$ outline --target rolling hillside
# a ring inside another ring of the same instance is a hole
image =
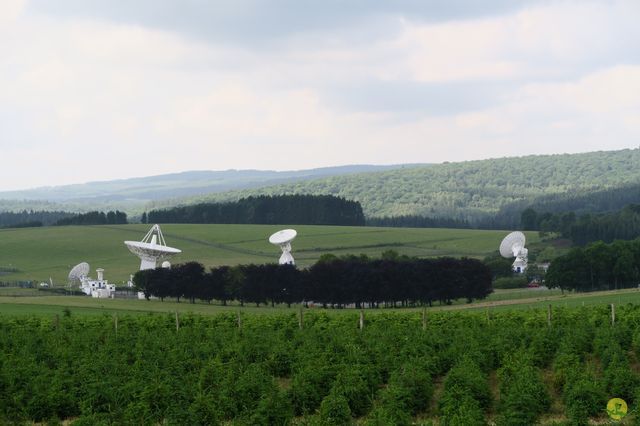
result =
[[[467,220],[474,225],[489,220],[507,206],[513,206],[511,217],[518,217],[523,206],[533,203],[539,198],[553,196],[559,199],[577,193],[586,194],[611,188],[640,183],[640,149],[573,154],[517,157],[442,164],[344,176],[337,176],[294,183],[282,184],[258,189],[227,192],[186,199],[182,203],[191,203],[207,201],[228,201],[252,195],[289,194],[330,194],[361,202],[366,216],[423,215],[433,217],[444,217]],[[162,207],[175,202],[153,202],[152,207]]]
[[[344,176],[356,173],[383,171],[413,165],[392,165],[386,166],[364,165],[348,165],[343,166],[291,171],[247,170],[201,171],[192,171],[163,175],[51,187],[46,187],[17,191],[0,192],[0,210],[54,210],[79,211],[120,209],[132,213],[141,212],[145,204],[154,200],[164,200],[241,189],[248,189],[283,183],[288,183],[338,175]]]
[[[74,226],[0,230],[0,281],[32,280],[41,281],[52,277],[55,283],[66,283],[68,273],[71,267],[83,261],[89,262],[93,270],[99,267],[104,268],[106,277],[113,282],[122,282],[139,269],[139,260],[127,250],[122,241],[140,240],[148,229],[148,225],[103,226]],[[377,258],[383,251],[392,249],[400,253],[419,257],[448,256],[482,257],[496,250],[506,232],[500,231],[433,229],[413,229],[317,226],[294,226],[299,231],[292,250],[297,263],[302,266],[313,264],[322,254],[331,253],[338,255],[363,253]],[[207,266],[277,262],[281,250],[267,242],[267,236],[284,226],[276,225],[176,225],[162,225],[167,244],[184,250],[182,254],[174,258],[174,262],[196,260]],[[534,243],[538,240],[537,233],[529,233],[529,241]]]
[[[574,210],[580,213],[621,209],[624,205],[640,202],[640,149],[616,151],[494,159],[432,165],[377,166],[348,166],[292,172],[252,171],[192,172],[176,174],[17,192],[0,193],[0,210],[58,210],[77,211],[118,209],[126,211],[133,220],[144,211],[194,203],[230,201],[253,195],[298,194],[330,194],[361,202],[366,217],[417,215],[468,221],[472,226],[503,229],[518,226],[520,212],[531,204],[541,211],[557,211]]]

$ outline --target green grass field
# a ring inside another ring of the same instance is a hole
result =
[[[66,308],[74,315],[111,315],[115,314],[140,315],[159,313],[191,313],[207,315],[213,315],[223,312],[238,312],[257,314],[286,313],[298,314],[300,307],[295,305],[289,308],[283,305],[274,307],[262,305],[258,307],[250,303],[242,307],[235,303],[225,307],[216,303],[210,304],[199,302],[192,304],[185,301],[178,303],[173,301],[118,299],[99,299],[83,296],[43,296],[36,293],[13,295],[0,295],[0,316],[43,315],[62,315]],[[559,290],[506,290],[495,292],[486,299],[469,304],[460,301],[450,306],[436,304],[427,311],[458,310],[476,311],[481,310],[497,311],[510,310],[523,310],[535,309],[546,310],[548,305],[556,307],[574,307],[616,304],[621,305],[629,303],[640,304],[640,291],[633,289],[584,293],[571,293],[561,294]],[[422,311],[418,308],[392,308],[366,309],[366,316],[395,311]],[[353,314],[355,309],[322,309],[317,307],[310,310],[317,311],[322,310],[332,315]]]
[[[122,243],[126,240],[140,240],[149,229],[149,225],[123,225],[119,226],[80,226],[9,229],[0,230],[0,281],[25,280],[48,281],[50,276],[57,285],[65,285],[70,268],[83,261],[90,263],[92,270],[99,267],[105,268],[105,277],[115,283],[122,283],[139,268],[139,261]],[[299,231],[292,251],[299,266],[311,265],[323,254],[366,254],[375,258],[386,250],[394,250],[402,254],[421,257],[452,256],[482,257],[496,250],[506,231],[445,229],[421,229],[290,225]],[[275,262],[280,257],[279,249],[267,243],[269,234],[288,226],[280,225],[191,225],[173,224],[161,226],[168,245],[182,249],[183,253],[173,259],[174,263],[194,260],[209,266]],[[537,233],[527,233],[528,241],[534,244],[538,241]],[[1,272],[17,268],[18,272]]]

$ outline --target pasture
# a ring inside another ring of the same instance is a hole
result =
[[[275,231],[288,227],[296,228],[299,234],[293,245],[293,254],[299,266],[307,266],[314,263],[324,254],[365,254],[375,258],[388,249],[411,256],[424,257],[448,256],[481,258],[496,250],[506,231],[415,228],[395,228],[283,225],[211,225],[169,224],[161,226],[168,245],[179,248],[184,252],[174,258],[172,262],[198,261],[208,267],[223,265],[276,262],[280,254],[279,249],[267,242],[267,237]],[[90,263],[93,272],[98,267],[105,268],[105,277],[114,283],[122,283],[139,268],[139,260],[127,250],[122,241],[129,240],[139,241],[145,234],[151,225],[138,224],[110,226],[76,226],[12,229],[0,229],[0,281],[14,282],[19,280],[48,281],[50,277],[58,285],[65,285],[70,268],[83,261]],[[528,241],[534,245],[539,240],[536,232],[527,233]]]
[[[83,296],[54,296],[40,290],[0,288],[0,316],[19,316],[28,315],[45,316],[62,315],[66,309],[74,316],[126,314],[131,315],[165,314],[170,313],[212,315],[228,312],[235,313],[239,311],[248,314],[286,314],[297,315],[299,311],[299,304],[288,308],[284,305],[269,306],[265,305],[246,304],[242,308],[236,301],[224,306],[216,302],[209,304],[203,302],[189,303],[185,301],[178,303],[169,299],[163,302],[159,300],[99,299]],[[483,300],[467,303],[460,299],[451,305],[442,305],[434,304],[426,312],[449,311],[479,311],[537,310],[546,311],[548,304],[558,308],[575,307],[605,307],[612,303],[618,306],[629,304],[640,304],[640,291],[632,289],[586,293],[562,293],[558,290],[537,290],[519,289],[517,290],[498,290]],[[410,307],[408,308],[390,308],[368,309],[364,312],[366,316],[395,312],[421,312],[423,307]],[[307,312],[324,312],[331,315],[353,314],[355,309],[323,309],[316,307],[303,310]]]

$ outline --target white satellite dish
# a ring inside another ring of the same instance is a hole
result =
[[[515,261],[512,265],[513,272],[524,273],[528,262],[528,251],[525,247],[526,237],[522,232],[516,231],[507,235],[502,241],[499,250],[502,257],[511,258],[515,257]]]
[[[69,283],[79,282],[83,280],[82,279],[87,277],[90,271],[90,266],[87,262],[83,262],[73,267],[69,273],[68,278]]]
[[[125,241],[124,243],[130,251],[141,259],[140,270],[153,269],[157,267],[158,263],[168,259],[177,254],[182,253],[179,249],[167,246],[159,225],[154,224],[149,231],[141,241]]]
[[[279,264],[289,264],[294,265],[295,263],[293,256],[291,254],[291,242],[297,235],[297,231],[293,229],[285,229],[272,234],[269,238],[269,242],[280,247],[282,251],[282,254],[279,260]]]

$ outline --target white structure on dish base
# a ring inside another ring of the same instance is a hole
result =
[[[88,276],[90,269],[89,263],[84,262],[75,266],[69,273],[69,279],[70,285],[72,285],[79,282],[79,287],[83,293],[84,293],[95,298],[112,298],[115,294],[115,284],[109,284],[107,280],[104,279],[104,269],[100,268],[96,269],[97,277],[96,281]]]
[[[499,251],[502,256],[506,258],[511,258],[516,257],[512,265],[512,270],[517,273],[524,273],[527,267],[528,261],[528,250],[524,247],[526,240],[525,236],[522,232],[516,231],[506,236],[501,243]]]
[[[125,241],[124,243],[132,253],[139,257],[141,261],[140,270],[153,269],[157,268],[159,262],[165,261],[175,255],[181,253],[181,250],[167,246],[159,225],[154,224],[149,231],[141,241]]]
[[[297,231],[290,229],[286,229],[277,232],[273,234],[269,238],[269,242],[280,247],[282,251],[282,254],[279,260],[280,265],[287,264],[296,265],[293,257],[291,254],[291,241],[297,236]]]

